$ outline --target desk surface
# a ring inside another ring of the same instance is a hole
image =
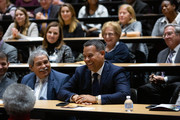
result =
[[[55,105],[61,101],[53,100],[39,100],[41,101],[36,101],[36,103],[34,109],[31,114],[33,115],[31,116],[41,114],[46,115],[49,113],[53,113],[57,115],[63,114],[70,115],[86,116],[88,118],[94,116],[92,117],[111,118],[121,118],[124,120],[130,120],[134,119],[142,120],[147,119],[145,120],[151,119],[158,120],[162,119],[167,120],[173,120],[180,119],[180,112],[164,111],[150,111],[144,107],[148,106],[149,105],[141,104],[134,104],[134,107],[133,112],[125,112],[124,105],[122,104],[101,105],[95,105],[97,104],[91,105],[85,105],[85,107],[79,107],[75,109],[73,108],[62,108]],[[0,110],[3,111],[3,106],[0,106]],[[70,103],[70,104],[74,105],[74,103]]]

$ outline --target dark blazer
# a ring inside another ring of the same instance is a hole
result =
[[[175,90],[172,97],[170,101],[170,104],[175,104],[178,98],[180,90],[180,86],[178,86]]]
[[[170,50],[171,49],[167,48],[163,50],[158,54],[157,61],[157,63],[166,63],[167,58],[170,51]],[[168,76],[167,75],[168,79],[167,83],[180,82],[180,76]],[[180,63],[180,49],[179,49],[175,59],[175,63]],[[159,74],[158,72],[157,74]]]
[[[14,81],[10,79],[5,75],[1,81],[0,86],[0,99],[2,99],[3,94],[7,87],[12,84],[15,83]]]
[[[51,69],[51,70],[48,80],[47,96],[48,101],[49,100],[57,100],[57,96],[59,92],[60,89],[64,83],[68,81],[70,77],[69,76],[69,75],[55,71],[56,70]],[[21,82],[21,83],[26,85],[30,87],[34,90],[36,79],[36,74],[35,76],[34,72],[33,72],[29,74],[25,76],[24,76]]]
[[[147,3],[143,2],[140,0],[136,0],[136,2],[134,6],[133,7],[135,11],[136,14],[144,14],[151,13],[151,9],[148,5]]]
[[[51,5],[51,12],[49,14],[48,18],[58,18],[58,14],[60,7],[60,6],[55,5]],[[36,8],[34,11],[35,16],[37,14],[35,13],[42,12],[43,14],[44,9],[42,7],[38,7],[40,8]]]
[[[111,62],[112,63],[129,63],[130,61],[130,57],[129,50],[126,44],[120,41],[119,40],[119,44],[114,48],[115,49],[109,52],[106,52],[105,57],[105,59]]]
[[[125,72],[124,68],[116,66],[111,63],[107,61],[105,61],[104,67],[102,73],[100,81],[100,87],[101,103],[104,104],[120,103],[124,103],[126,96],[130,94],[130,90],[129,77],[127,73]],[[92,83],[91,72],[85,64],[84,66],[78,67],[75,72],[75,73],[69,81],[64,85],[63,86],[61,90],[60,89],[59,99],[65,101],[69,101],[72,95],[77,94],[88,94],[92,95]]]

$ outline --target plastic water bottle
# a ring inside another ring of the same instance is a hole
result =
[[[130,96],[126,96],[126,99],[124,103],[126,113],[127,112],[132,112],[133,110],[133,101],[132,101]]]

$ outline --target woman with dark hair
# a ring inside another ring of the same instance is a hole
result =
[[[47,51],[47,52],[49,56],[50,62],[61,63],[69,63],[74,62],[74,58],[70,47],[66,45],[65,44],[63,40],[63,32],[61,27],[58,22],[51,22],[47,27],[45,32],[44,39],[42,44],[43,45],[37,48],[38,49],[42,49],[46,51]]]
[[[78,18],[87,18],[102,17],[108,17],[109,13],[108,15],[108,11],[106,7],[98,3],[100,2],[97,0],[86,0],[86,5],[82,7],[79,11],[78,16]],[[89,37],[95,37],[99,36],[99,34],[101,31],[101,24],[83,24],[83,26],[82,26],[84,31],[86,32],[86,36]]]
[[[3,40],[14,39],[26,39],[28,37],[38,37],[39,33],[38,31],[37,24],[33,22],[31,22],[30,23],[29,18],[25,9],[21,7],[20,7],[16,9],[15,13],[15,17],[14,22],[10,24],[6,32],[3,37]]]
[[[156,22],[152,31],[152,34],[150,35],[155,36],[161,36],[163,35],[164,27],[166,24],[170,23],[175,24],[179,24],[180,26],[180,15],[177,9],[178,9],[178,4],[176,0],[162,0],[161,7],[162,12],[164,16],[158,19]]]
[[[64,38],[71,37],[84,37],[84,33],[82,29],[81,25],[78,20],[77,20],[75,11],[72,5],[68,3],[64,3],[66,4],[61,5],[59,12],[59,17],[58,17],[60,25],[62,26],[63,30],[63,32]]]

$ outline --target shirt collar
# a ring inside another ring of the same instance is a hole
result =
[[[119,40],[118,43],[117,41],[113,49],[112,48],[109,52],[113,51],[117,46],[119,44]]]
[[[40,83],[41,80],[42,82],[43,83],[44,83],[48,81],[48,76],[43,79],[40,79],[37,75],[36,79],[36,83]]]
[[[102,71],[104,67],[104,62],[102,66],[96,73],[98,73],[100,76],[102,73]],[[95,72],[91,71],[91,75],[95,74],[93,73]]]
[[[178,44],[174,49],[175,53],[177,53],[180,47],[180,44]]]
[[[178,12],[176,17],[172,23],[174,24],[178,24],[179,18],[180,20],[180,16],[179,12]],[[165,16],[161,21],[162,22],[169,23],[169,22]]]

